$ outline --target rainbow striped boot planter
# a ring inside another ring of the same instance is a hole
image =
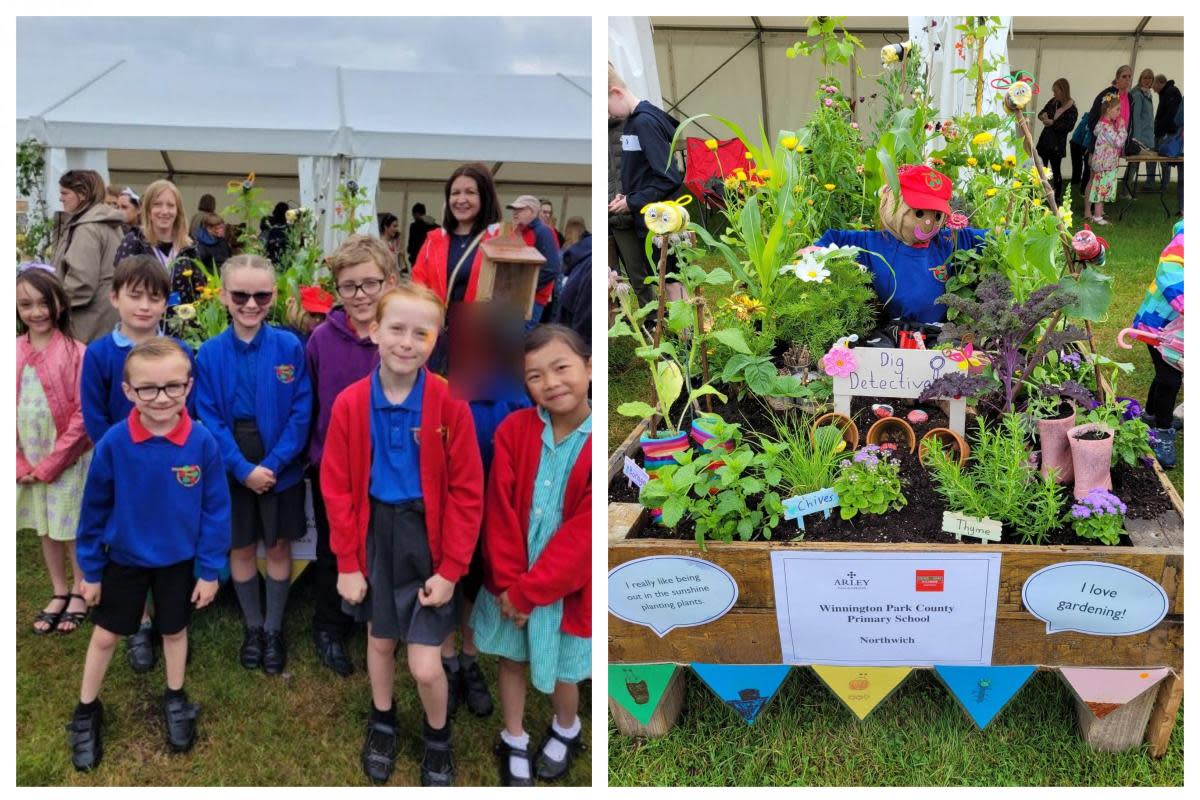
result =
[[[675,433],[668,433],[649,435],[643,434],[640,438],[640,444],[644,459],[644,468],[651,477],[655,477],[658,469],[664,466],[673,466],[677,464],[674,458],[674,454],[684,452],[690,448],[690,444],[687,430],[682,430]],[[650,509],[651,518],[656,525],[662,522],[662,508]]]
[[[692,422],[690,434],[692,441],[703,451],[712,451],[721,448],[727,452],[734,450],[734,443],[730,441],[718,442],[712,432],[712,423],[720,420],[706,419],[702,417]],[[725,464],[719,460],[711,463],[708,468],[711,471],[715,471]],[[715,486],[709,490],[713,495],[719,490]],[[714,475],[713,484],[717,480]]]

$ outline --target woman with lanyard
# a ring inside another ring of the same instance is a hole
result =
[[[179,190],[172,182],[164,179],[155,181],[147,187],[141,199],[141,226],[135,226],[127,233],[118,250],[115,264],[130,255],[151,254],[159,261],[170,278],[172,296],[169,306],[193,302],[205,281],[203,274],[192,261],[198,256],[194,244],[188,233],[188,225]]]

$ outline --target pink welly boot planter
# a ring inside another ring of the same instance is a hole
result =
[[[1076,412],[1072,409],[1068,416],[1057,419],[1040,419],[1037,424],[1041,448],[1041,475],[1047,477],[1051,468],[1056,469],[1056,481],[1061,484],[1070,483],[1074,476],[1073,462],[1071,446],[1068,440],[1068,431],[1075,426]]]
[[[1068,429],[1067,436],[1072,458],[1074,473],[1074,498],[1081,501],[1092,490],[1097,488],[1111,490],[1111,462],[1114,432],[1112,428],[1098,423],[1088,423]]]

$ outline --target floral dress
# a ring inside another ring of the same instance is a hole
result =
[[[32,529],[57,541],[73,541],[76,536],[84,484],[93,451],[89,450],[50,483],[17,484],[16,496],[17,512],[17,530]],[[57,433],[46,395],[33,365],[26,365],[22,373],[20,399],[17,409],[17,429],[18,445],[30,464],[37,464],[53,450]]]
[[[1095,128],[1095,148],[1091,157],[1092,179],[1089,202],[1110,202],[1116,200],[1118,184],[1118,164],[1126,138],[1126,128],[1123,120],[1118,119],[1115,123],[1111,124],[1103,120]]]

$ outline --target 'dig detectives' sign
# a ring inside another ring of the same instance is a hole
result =
[[[850,397],[857,396],[910,399],[916,398],[936,380],[954,366],[943,351],[927,350],[857,347],[852,350],[856,364],[856,369],[847,376],[833,376],[835,411],[850,416]],[[959,399],[950,401],[949,427],[961,434],[965,432],[965,400]]]

